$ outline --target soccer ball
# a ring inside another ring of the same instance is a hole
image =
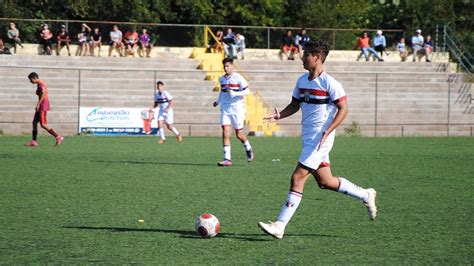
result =
[[[208,213],[203,214],[197,218],[195,225],[197,233],[202,237],[206,237],[209,238],[214,237],[219,233],[220,229],[220,224],[218,219],[213,215]]]

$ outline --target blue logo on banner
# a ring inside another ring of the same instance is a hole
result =
[[[104,110],[101,108],[94,108],[86,117],[86,121],[90,122],[99,121],[129,121],[130,119],[130,112],[125,110]]]

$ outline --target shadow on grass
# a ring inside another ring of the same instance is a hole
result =
[[[115,161],[109,160],[111,161],[103,160],[91,160],[91,162],[104,163],[111,163],[130,164],[150,164],[165,165],[169,165],[188,166],[217,166],[217,163],[212,164],[208,163],[193,163],[181,162],[183,163],[175,162],[157,162],[137,161]]]
[[[106,227],[84,226],[63,226],[62,228],[72,229],[89,230],[95,230],[117,232],[147,232],[166,233],[175,234],[182,238],[197,239],[204,239],[197,235],[196,231],[169,229],[138,228],[116,227]],[[227,238],[245,241],[272,241],[274,240],[262,233],[260,234],[249,234],[227,233],[220,233],[215,237],[220,238]],[[329,235],[309,233],[310,234],[285,234],[285,237],[330,237],[334,238],[339,236]]]

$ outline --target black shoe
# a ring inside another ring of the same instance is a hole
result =
[[[251,149],[247,151],[246,150],[247,160],[249,162],[250,162],[254,160],[254,154],[252,149]]]

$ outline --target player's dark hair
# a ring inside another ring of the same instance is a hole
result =
[[[28,77],[30,80],[33,79],[38,79],[39,77],[37,73],[35,72],[31,72],[28,76]]]
[[[158,81],[157,84],[158,85],[163,85],[164,87],[164,83],[162,81]]]
[[[324,63],[329,53],[329,43],[326,41],[322,40],[319,40],[315,41],[310,41],[306,43],[305,44],[305,48],[303,49],[313,55],[317,54],[321,54],[322,56],[322,63]]]
[[[222,64],[225,65],[226,63],[230,63],[233,64],[233,62],[234,62],[232,58],[227,57],[223,59]]]

